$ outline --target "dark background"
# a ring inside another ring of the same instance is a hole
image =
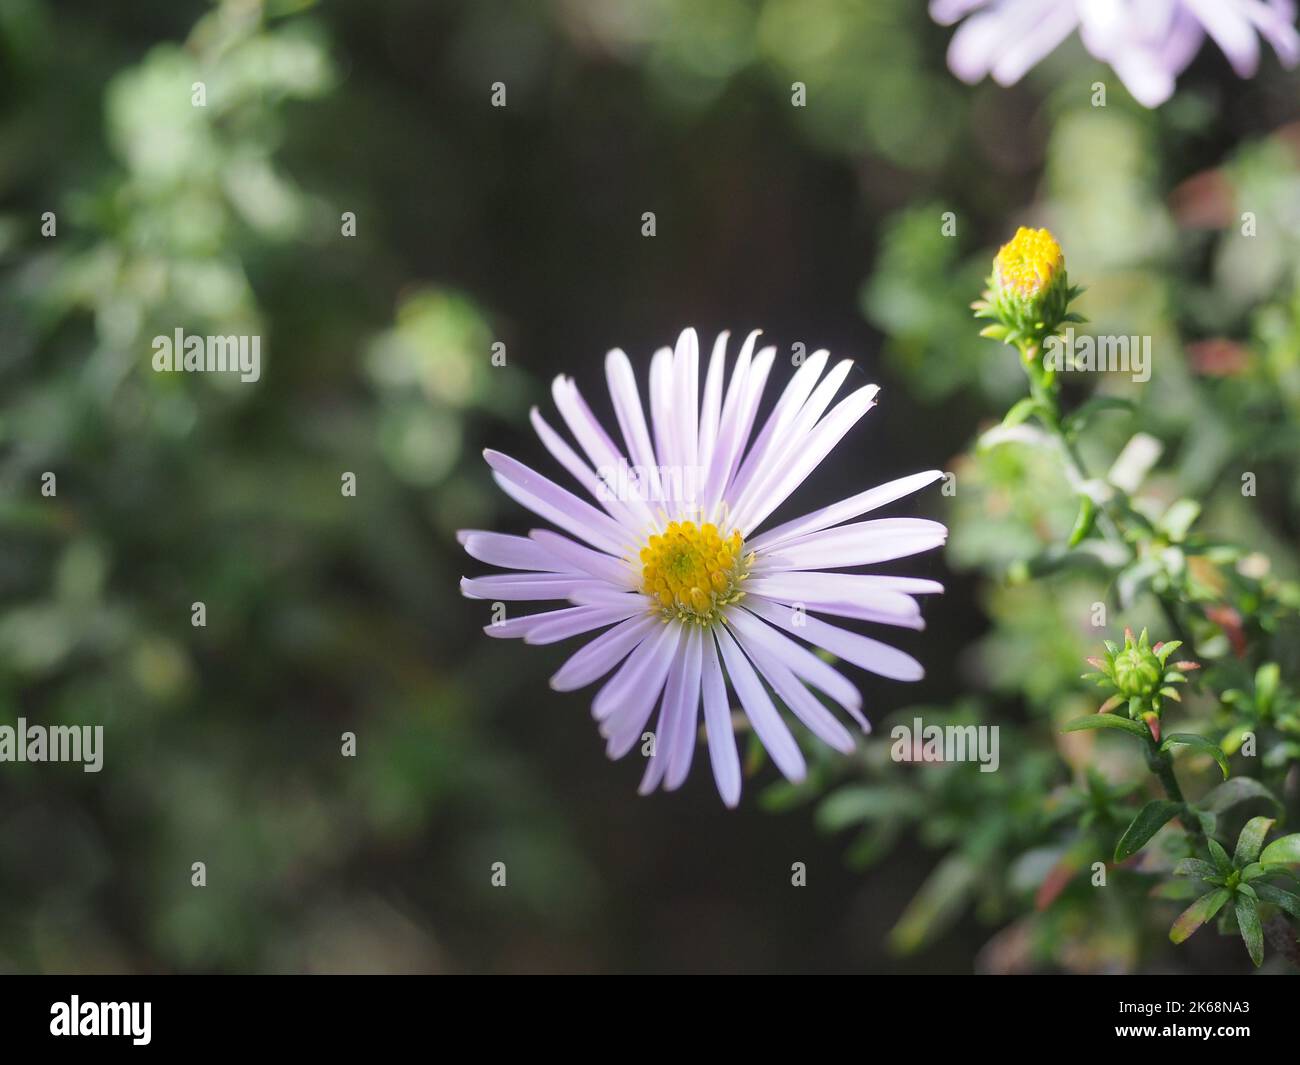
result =
[[[1087,84],[1102,73],[1073,42],[1023,87],[961,86],[943,67],[947,36],[916,3],[330,3],[25,2],[6,5],[0,28],[0,149],[4,546],[0,563],[0,716],[106,724],[105,770],[7,764],[0,773],[0,968],[19,970],[263,970],[971,971],[991,928],[970,917],[914,955],[890,952],[886,935],[936,858],[913,838],[865,874],[846,864],[844,837],[815,831],[806,808],[770,813],[759,798],[776,773],[762,767],[735,812],[721,806],[703,756],[681,794],[637,798],[638,765],[608,763],[588,712],[590,693],[554,694],[545,681],[574,646],[531,648],[482,636],[488,605],[459,597],[457,579],[484,571],[455,545],[458,527],[527,531],[528,517],[496,492],[478,452],[487,445],[549,470],[525,417],[558,372],[570,374],[609,425],[602,357],[623,346],[644,378],[650,354],[692,324],[703,340],[760,327],[779,352],[826,347],[882,386],[881,402],[796,496],[800,511],[910,472],[949,465],[1016,382],[972,368],[973,328],[962,325],[989,254],[1051,189],[1048,147],[1062,117],[1086,106]],[[1294,116],[1295,79],[1240,83],[1209,48],[1184,80],[1194,90],[1151,117],[1113,86],[1115,118],[1142,138],[1141,178],[1162,196],[1179,181]],[[949,587],[927,610],[929,631],[896,639],[928,665],[927,681],[907,687],[857,673],[872,721],[916,703],[948,703],[971,688],[962,651],[988,629],[975,578],[933,556],[906,568]],[[956,211],[965,264],[954,262],[908,336],[891,336],[863,291],[903,210]],[[263,379],[254,387],[156,376],[146,362],[154,333],[235,331],[240,322],[263,335]],[[212,93],[207,112],[185,113],[192,79]],[[276,183],[232,180],[252,158]],[[58,471],[58,500],[38,496],[43,470]],[[42,210],[58,212],[58,238],[39,237]],[[340,472],[358,473],[357,499],[339,497]],[[339,212],[356,212],[358,237],[339,237]],[[358,735],[356,761],[338,756],[344,729]],[[791,862],[807,862],[808,887],[790,887]],[[490,887],[490,864],[508,866],[509,888]],[[208,628],[188,624],[194,600],[207,603]],[[189,886],[194,860],[207,862],[208,887]],[[807,83],[808,108],[790,106],[793,80]],[[508,107],[490,107],[492,82],[507,84]],[[657,236],[641,237],[641,212],[656,212]],[[1187,270],[1211,253],[1193,244],[1180,261]],[[1023,714],[1014,691],[1001,703],[1008,722]],[[496,340],[507,344],[507,368],[488,363]],[[918,506],[942,519],[943,502],[934,491]]]

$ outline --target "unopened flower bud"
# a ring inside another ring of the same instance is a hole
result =
[[[1049,230],[1020,227],[1011,241],[1002,246],[993,262],[993,268],[983,300],[975,304],[976,316],[994,319],[996,324],[985,329],[983,334],[1009,343],[1026,344],[1036,348],[1046,337],[1055,333],[1064,322],[1080,320],[1070,314],[1069,303],[1081,290],[1069,286],[1062,248]]]

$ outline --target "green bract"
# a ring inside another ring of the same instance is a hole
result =
[[[1099,687],[1110,689],[1114,693],[1101,706],[1099,712],[1106,713],[1126,704],[1129,718],[1147,720],[1154,736],[1159,737],[1158,719],[1164,698],[1181,699],[1174,685],[1186,682],[1185,671],[1197,668],[1197,663],[1183,661],[1167,667],[1168,658],[1181,644],[1180,640],[1151,645],[1145,628],[1136,639],[1131,630],[1126,628],[1123,647],[1106,640],[1104,657],[1087,659],[1097,670],[1084,675],[1084,679],[1096,680]]]

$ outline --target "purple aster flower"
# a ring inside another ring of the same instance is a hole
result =
[[[845,753],[855,746],[851,733],[811,689],[816,688],[868,731],[860,694],[851,682],[803,643],[878,675],[907,682],[922,678],[923,668],[913,657],[884,643],[812,615],[820,614],[918,630],[924,627],[916,595],[943,591],[935,580],[844,571],[935,549],[946,540],[946,527],[930,520],[899,518],[852,521],[943,477],[937,470],[903,477],[758,533],[764,521],[794,492],[874,403],[877,386],[865,385],[831,405],[854,364],[844,359],[824,375],[829,353],[815,352],[794,373],[761,429],[750,439],[776,348],[754,351],[758,330],[746,338],[724,391],[726,332],[716,339],[700,396],[698,339],[688,328],[673,349],[660,348],[650,365],[650,420],[647,424],[632,366],[621,349],[607,354],[606,375],[623,446],[606,433],[569,377],[555,378],[552,396],[582,455],[533,409],[531,420],[545,447],[590,497],[589,502],[503,453],[484,452],[498,485],[513,499],[562,531],[534,530],[527,537],[463,530],[458,538],[472,558],[515,572],[461,580],[462,593],[471,598],[510,601],[566,601],[572,605],[490,623],[487,634],[541,645],[604,629],[568,659],[550,681],[555,690],[576,690],[609,675],[591,706],[611,757],[620,758],[638,744],[656,706],[655,741],[640,791],[680,787],[692,764],[701,706],[714,777],[726,805],[739,802],[741,778],[727,683],[778,769],[793,782],[805,776],[805,761],[771,694],[820,740]]]
[[[1077,29],[1086,48],[1097,58],[1109,64],[1140,104],[1156,108],[1172,94],[1177,76],[1187,67],[1208,34],[1222,50],[1240,77],[1252,77],[1258,68],[1261,35],[1272,45],[1284,65],[1291,67],[1300,59],[1300,36],[1296,29],[1294,0],[931,0],[930,13],[936,21],[946,26],[966,18],[953,37],[947,54],[950,70],[971,84],[990,74],[999,84],[1012,85]]]

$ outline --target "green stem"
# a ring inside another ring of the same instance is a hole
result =
[[[1170,800],[1184,806],[1184,813],[1180,818],[1188,835],[1194,844],[1203,843],[1204,838],[1199,819],[1186,801],[1176,778],[1171,757],[1167,752],[1162,752],[1154,737],[1149,737],[1145,749],[1147,765],[1160,782]]]
[[[1076,487],[1092,479],[1078,448],[1063,427],[1059,399],[1059,389],[1052,372],[1043,369],[1038,357],[1042,346],[1022,340],[1018,345],[1022,364],[1029,382],[1030,395],[1038,404],[1037,419],[1053,436],[1059,446],[1065,466]],[[1132,559],[1137,557],[1136,550],[1124,534],[1124,520],[1115,510],[1112,501],[1106,500],[1098,506],[1097,523],[1107,541],[1124,547]],[[1157,599],[1175,638],[1189,644],[1189,637],[1177,614],[1176,603],[1163,595],[1156,595]]]
[[[1039,346],[1023,342],[1019,346],[1022,364],[1028,378],[1031,397],[1037,402],[1037,419],[1053,436],[1059,446],[1065,466],[1076,488],[1092,479],[1082,456],[1062,424],[1058,386],[1051,372],[1044,369],[1038,359]],[[1184,798],[1176,777],[1170,755],[1161,751],[1154,737],[1149,737],[1145,751],[1148,768],[1157,777],[1170,800],[1183,805],[1184,813],[1181,820],[1193,845],[1204,842],[1204,837],[1199,820]],[[1107,500],[1098,507],[1098,525],[1107,541],[1124,546],[1131,558],[1137,559],[1136,547],[1124,534],[1123,516],[1114,512],[1112,501]],[[1178,618],[1174,604],[1164,595],[1156,596],[1176,639],[1187,641],[1186,633]]]

